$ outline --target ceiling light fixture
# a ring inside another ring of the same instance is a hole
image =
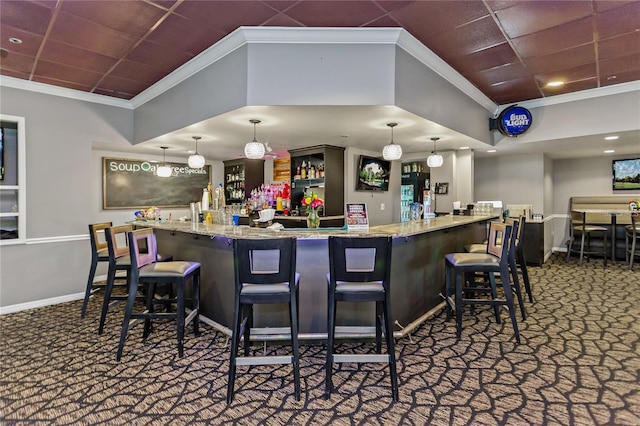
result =
[[[202,138],[199,136],[192,136],[196,143],[196,146],[195,153],[188,157],[188,164],[190,168],[192,168],[196,169],[203,168],[205,164],[205,160],[204,156],[198,153],[197,145],[198,141]]]
[[[485,152],[490,153],[494,153],[498,151],[494,149],[490,149],[492,150],[488,150]]]
[[[564,85],[564,82],[560,81],[552,81],[547,84],[547,87],[558,87]]]
[[[620,137],[616,136],[608,136],[603,139],[607,140],[616,140]]]
[[[434,142],[434,149],[427,159],[427,163],[428,167],[433,168],[441,167],[443,164],[443,159],[442,155],[438,154],[437,153],[436,142],[441,138],[437,137],[431,137],[433,138],[429,138]]]
[[[612,149],[608,150],[605,150],[604,153],[606,154],[613,153],[616,151]]]
[[[172,168],[167,164],[166,163],[166,150],[169,147],[163,146],[160,148],[163,149],[163,164],[158,166],[156,170],[156,175],[159,177],[170,177],[172,174]]]
[[[245,156],[250,159],[259,159],[263,158],[265,153],[265,149],[264,145],[256,140],[256,124],[258,124],[262,121],[254,119],[249,120],[254,126],[254,135],[253,140],[245,145],[244,152]]]
[[[401,158],[402,154],[402,150],[401,146],[394,143],[393,136],[393,129],[398,123],[386,123],[391,129],[391,141],[389,145],[384,146],[382,153],[385,160],[397,160]]]

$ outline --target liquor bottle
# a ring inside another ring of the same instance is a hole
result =
[[[306,165],[305,161],[303,161],[301,167],[301,179],[306,179],[307,177],[307,172]]]
[[[315,165],[311,165],[309,175],[309,179],[315,179],[316,177],[316,170],[314,166]]]

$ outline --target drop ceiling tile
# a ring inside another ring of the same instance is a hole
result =
[[[390,28],[400,27],[400,26],[397,21],[390,16],[388,15],[384,15],[364,25],[364,27],[375,27],[379,28],[386,27],[392,27]]]
[[[268,5],[274,9],[281,11],[284,11],[298,2],[298,0],[267,0],[262,2]]]
[[[640,30],[640,1],[630,3],[618,8],[608,10],[599,14],[597,18],[597,29],[600,39],[605,39],[610,37]]]
[[[85,86],[93,86],[102,78],[102,74],[47,61],[41,60],[37,63],[34,75],[39,77],[48,78],[63,82],[76,83]]]
[[[485,94],[499,105],[503,105],[512,104],[521,101],[539,98],[541,97],[541,93],[533,78],[529,77],[520,79],[503,82],[499,85],[482,88]]]
[[[286,11],[287,15],[306,26],[315,27],[358,27],[379,18],[387,13],[371,1],[361,1],[357,0],[349,1],[342,0],[330,1],[322,1],[310,0],[308,1],[300,2]]]
[[[141,37],[147,33],[166,12],[164,10],[142,1],[99,1],[66,1],[62,3],[61,11],[67,14],[93,22],[105,27],[113,29],[122,33],[129,34],[136,38]]]
[[[524,60],[525,64],[532,74],[537,74],[548,73],[559,70],[571,68],[585,64],[594,63],[595,59],[595,48],[593,43],[583,45],[579,46],[548,55],[528,58]]]
[[[416,37],[424,42],[433,37],[457,27],[489,15],[489,12],[480,1],[425,1],[427,2],[416,1],[400,9],[394,11],[390,14],[405,28]]]
[[[548,73],[536,74],[535,77],[541,87],[545,87],[550,81],[563,81],[566,85],[570,83],[590,79],[596,79],[597,73],[595,62],[568,69],[560,70]]]
[[[10,51],[30,56],[35,56],[37,53],[43,40],[43,37],[39,35],[18,29],[9,25],[0,25],[0,47],[4,48]],[[23,41],[21,44],[16,44],[9,42],[9,38],[16,37]]]
[[[83,85],[73,81],[59,80],[47,77],[46,77],[36,75],[33,77],[33,81],[56,86],[88,92],[91,90],[92,86]]]
[[[591,18],[586,18],[539,32],[511,40],[522,58],[528,58],[547,55],[584,44],[593,42],[592,22]]]
[[[455,57],[464,56],[500,45],[506,42],[505,38],[493,20],[489,17],[485,17],[468,24],[430,38],[427,41],[429,48],[445,60]]]
[[[600,71],[602,76],[607,77],[611,75],[618,75],[616,74],[636,70],[640,70],[640,53],[634,53],[629,55],[617,57],[600,61]]]
[[[40,59],[59,64],[101,73],[107,72],[117,61],[117,59],[79,48],[75,46],[71,46],[54,40],[49,40],[46,45],[46,49],[43,50]]]
[[[144,63],[136,62],[128,60],[123,60],[117,65],[109,75],[115,77],[153,84],[166,76],[166,68],[160,68]]]
[[[146,41],[144,41],[133,50],[125,59],[145,64],[152,64],[164,73],[165,75],[168,74],[194,57],[185,53],[171,49],[165,46]]]
[[[8,25],[12,27],[43,36],[47,29],[48,25],[53,13],[52,9],[32,2],[22,1],[9,1],[3,0],[1,3],[0,26]]]
[[[278,13],[263,23],[263,26],[272,26],[293,27],[302,27],[303,25],[287,15],[283,13]]]
[[[602,40],[598,44],[599,60],[612,58],[640,52],[640,31],[621,36]]]
[[[13,77],[16,78],[25,80],[29,80],[30,73],[26,72],[18,71],[11,69],[6,69],[1,66],[0,65],[0,70],[3,76]]]
[[[489,69],[503,65],[518,62],[518,59],[510,45],[505,41],[504,43],[466,55],[457,57],[453,57],[449,59],[449,64],[463,74],[471,74],[483,70]]]
[[[531,76],[530,74],[524,66],[518,62],[514,62],[506,65],[496,67],[471,74],[468,78],[480,86],[488,86],[507,81],[525,79]]]
[[[615,78],[604,78],[600,81],[601,86],[608,86],[635,81],[640,81],[640,69],[637,69],[626,72],[617,73]]]
[[[50,35],[50,38],[66,44],[73,45],[86,50],[112,57],[118,58],[127,53],[134,45],[138,39],[123,33],[71,15],[59,13]]]
[[[147,86],[143,82],[126,79],[121,78],[109,75],[102,80],[96,88],[96,90],[113,92],[121,94],[123,96],[130,96],[132,97],[143,91]]]
[[[174,6],[177,1],[179,0],[146,0],[150,3],[167,10]]]
[[[591,89],[597,88],[598,86],[596,77],[588,79],[569,83],[559,87],[552,88],[542,87],[541,89],[545,97],[581,91]]]
[[[174,50],[183,52],[192,56],[197,55],[227,35],[221,31],[213,30],[207,26],[199,25],[188,18],[176,15],[170,16],[157,27],[155,31],[146,38],[155,44],[164,45]],[[184,31],[188,28],[188,32]]]
[[[617,8],[625,6],[629,4],[636,3],[639,1],[637,0],[594,0],[595,5],[596,5],[595,9],[599,12],[603,12],[608,10]]]
[[[278,12],[267,5],[259,1],[234,1],[213,0],[209,1],[189,1],[181,3],[175,10],[175,12],[191,20],[196,25],[229,33],[235,30],[240,26],[259,26],[277,14]]]
[[[525,35],[532,34],[555,27],[590,16],[592,12],[591,7],[591,2],[570,0],[570,1],[549,0],[543,1],[525,1],[515,2],[511,7],[505,8],[496,12],[497,18],[508,36],[511,38],[521,37]]]
[[[34,63],[35,57],[31,56],[22,55],[11,51],[8,55],[0,60],[0,68],[4,76],[5,70],[15,72],[24,73],[27,75],[27,79],[31,71]]]

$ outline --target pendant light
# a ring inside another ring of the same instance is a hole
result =
[[[254,119],[249,120],[254,126],[254,136],[253,141],[246,144],[244,150],[245,156],[250,159],[259,159],[263,158],[265,153],[265,149],[264,145],[256,140],[256,125],[262,121]]]
[[[443,164],[443,156],[437,153],[436,144],[437,140],[439,140],[439,137],[432,137],[431,140],[434,141],[434,150],[431,154],[427,159],[427,163],[428,167],[433,168],[441,167]]]
[[[163,164],[158,166],[156,170],[156,175],[159,177],[170,177],[172,174],[172,168],[167,164],[166,163],[166,150],[169,147],[163,146],[160,148],[163,149]]]
[[[402,150],[401,146],[394,143],[393,138],[393,129],[398,123],[386,123],[391,129],[391,142],[383,148],[383,152],[382,152],[384,160],[397,160],[401,158],[402,154]]]
[[[192,168],[196,169],[203,168],[205,164],[205,160],[204,156],[198,153],[197,145],[198,141],[202,138],[199,136],[192,136],[196,143],[196,146],[195,153],[188,157],[188,164],[190,168]]]

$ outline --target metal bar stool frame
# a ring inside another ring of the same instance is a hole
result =
[[[81,318],[85,318],[87,308],[89,300],[92,294],[100,288],[103,288],[107,285],[94,283],[98,262],[108,262],[109,258],[106,237],[102,241],[97,234],[112,226],[112,222],[101,222],[103,223],[88,224],[91,249],[91,261],[88,279],[86,286],[85,294],[81,311]]]
[[[572,252],[580,252],[579,265],[581,265],[585,254],[598,254],[602,253],[604,260],[604,267],[607,267],[607,235],[608,231],[606,227],[598,225],[591,225],[587,223],[587,212],[571,211],[570,216],[570,238],[568,242],[567,259],[568,261]],[[603,233],[603,251],[599,251],[591,249],[591,233]],[[580,249],[574,249],[573,244],[577,242],[577,237],[576,232],[579,232],[580,240]],[[614,228],[612,232],[616,232]]]

